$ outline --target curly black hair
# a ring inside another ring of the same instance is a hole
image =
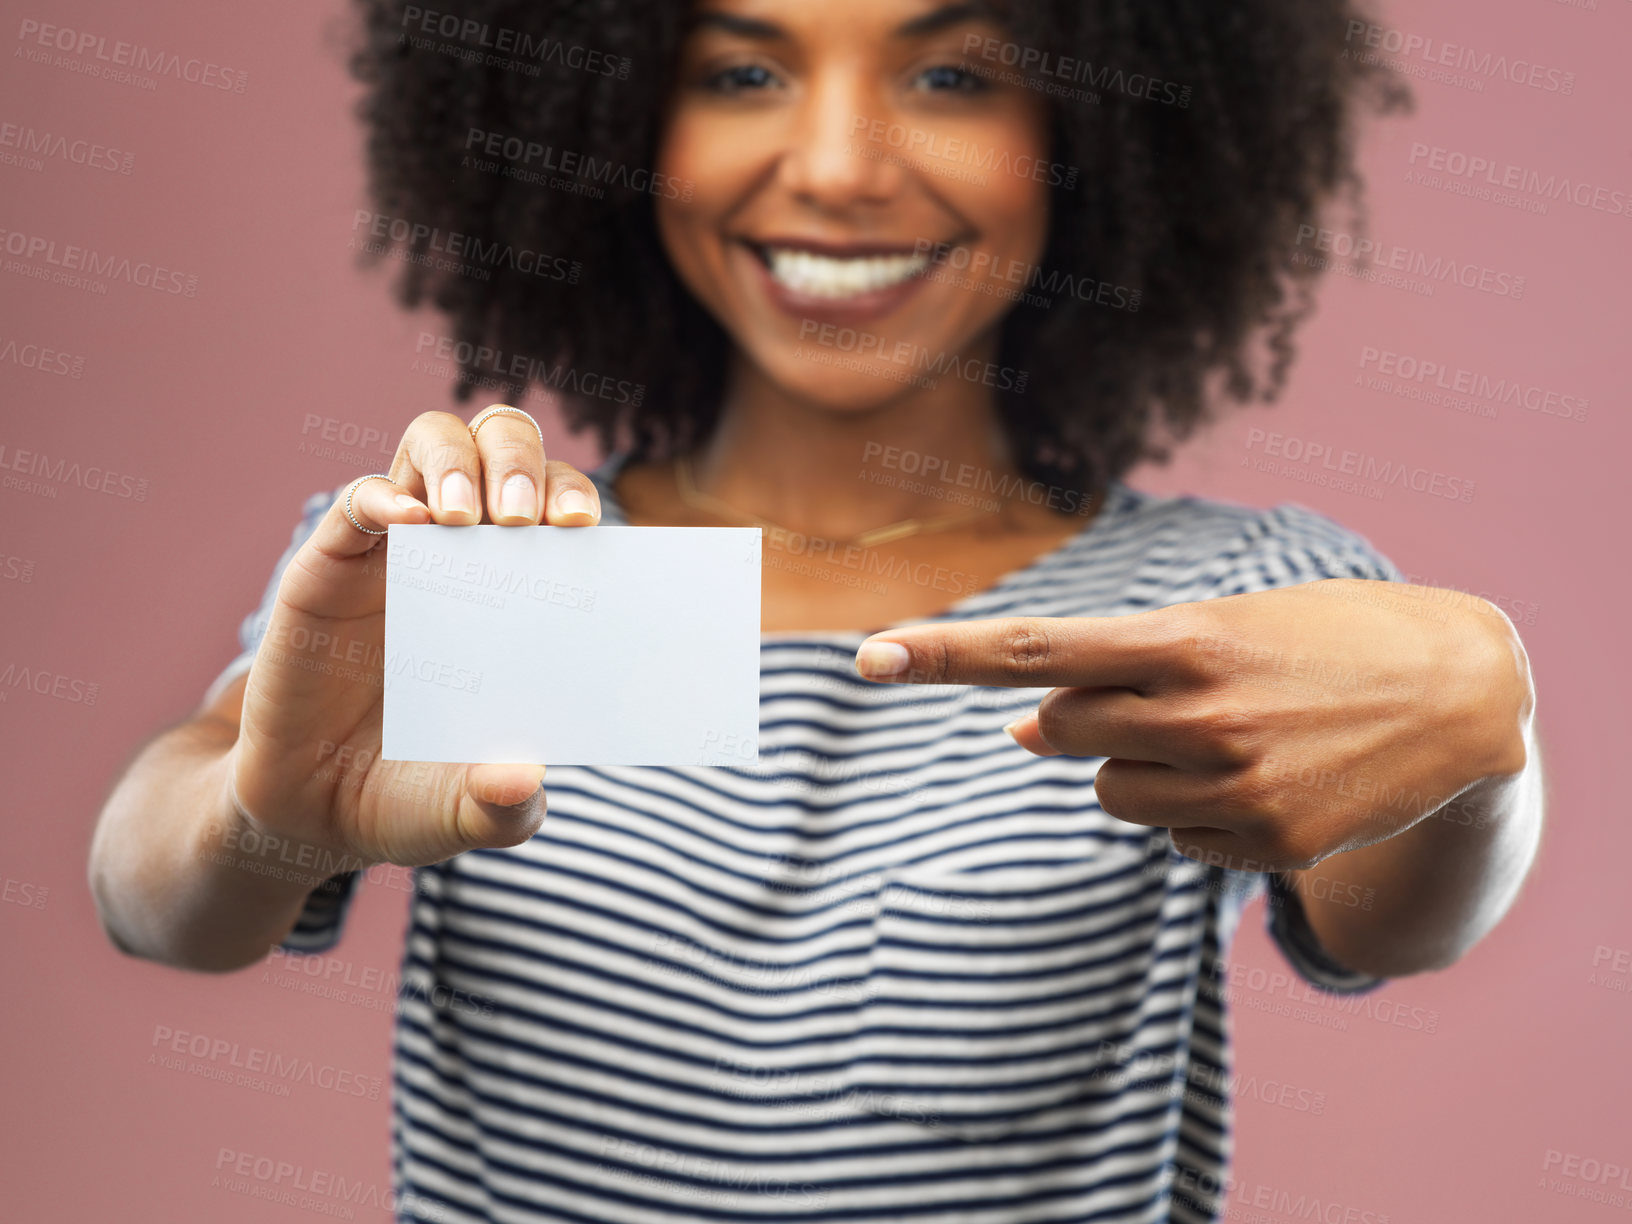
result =
[[[1410,109],[1410,93],[1391,71],[1350,54],[1348,35],[1360,18],[1353,0],[1016,0],[1004,7],[1015,45],[1090,63],[1098,100],[1049,95],[1055,163],[1087,168],[1081,183],[1054,186],[1043,268],[1140,292],[1138,310],[1109,308],[1072,294],[1016,302],[1002,321],[999,364],[1029,373],[1026,388],[999,391],[999,413],[1025,476],[1092,494],[1142,459],[1162,461],[1211,414],[1210,378],[1236,403],[1276,399],[1294,354],[1293,333],[1312,307],[1313,262],[1301,259],[1296,232],[1333,199],[1348,199],[1359,222],[1362,183],[1353,165],[1356,111]],[[718,416],[730,339],[673,272],[655,229],[653,182],[628,168],[651,167],[688,6],[668,0],[468,0],[455,15],[393,0],[358,0],[362,21],[350,68],[366,88],[358,110],[366,126],[375,251],[406,260],[398,296],[410,308],[429,298],[450,318],[462,370],[453,395],[463,402],[485,377],[481,353],[535,353],[544,360],[504,366],[497,384],[510,400],[568,367],[657,393],[611,395],[569,384],[561,397],[568,427],[646,460],[684,452],[708,437]],[[612,171],[585,193],[537,186],[524,157],[498,173],[472,168],[472,133],[497,133],[515,149],[563,150]],[[482,251],[481,268],[439,256]],[[974,56],[969,69],[989,73],[1001,64]]]

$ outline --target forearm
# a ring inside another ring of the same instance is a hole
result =
[[[1496,925],[1510,907],[1535,857],[1543,819],[1543,773],[1536,736],[1529,730],[1525,768],[1515,775],[1486,779],[1452,799],[1402,833],[1374,844],[1331,856],[1309,869],[1284,873],[1296,889],[1314,933],[1333,958],[1350,969],[1386,978],[1445,968],[1456,961]],[[1370,906],[1354,903],[1364,895]]]
[[[105,932],[118,948],[132,955],[181,968],[218,972],[239,968],[259,960],[293,928],[309,892],[325,877],[300,862],[288,862],[287,847],[257,837],[236,811],[227,784],[227,765],[233,734],[224,726],[192,722],[149,743],[116,785],[101,813],[89,857],[89,882]]]

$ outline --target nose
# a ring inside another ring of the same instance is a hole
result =
[[[877,130],[876,118],[888,119],[873,91],[851,73],[835,71],[814,77],[798,102],[778,170],[779,183],[792,195],[827,211],[843,211],[857,205],[888,202],[898,194],[907,171],[900,154],[882,142],[868,139],[869,130]]]

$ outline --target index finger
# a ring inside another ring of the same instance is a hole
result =
[[[1115,617],[1017,617],[939,623],[884,631],[867,638],[858,649],[855,667],[864,678],[892,682],[1027,687],[1124,687],[1143,692],[1156,687],[1174,673],[1178,635],[1172,618],[1158,615],[1163,609]]]

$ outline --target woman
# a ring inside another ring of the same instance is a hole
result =
[[[1273,935],[1302,976],[1333,991],[1450,965],[1505,913],[1532,859],[1541,819],[1528,664],[1510,622],[1485,601],[1410,586],[1364,539],[1309,511],[1145,496],[1118,478],[1204,419],[1204,386],[1244,402],[1279,389],[1311,275],[1295,237],[1325,201],[1352,186],[1350,123],[1361,102],[1394,97],[1346,54],[1347,2],[935,4],[934,0],[701,0],[697,5],[469,6],[458,16],[375,0],[359,56],[377,212],[359,221],[406,263],[406,301],[435,300],[466,347],[466,388],[499,369],[514,401],[534,379],[569,390],[565,412],[613,453],[590,475],[548,457],[527,413],[497,405],[470,422],[433,412],[408,426],[389,473],[314,498],[201,714],[149,744],[108,799],[92,854],[91,879],[108,934],[126,952],[201,970],[243,967],[275,944],[315,952],[335,942],[356,879],[380,863],[419,867],[397,1024],[393,1148],[402,1217],[465,1220],[1217,1220],[1230,1149],[1230,1059],[1221,966],[1244,902],[1267,887]],[[392,524],[765,526],[761,739],[758,759],[675,770],[536,766],[419,766],[378,760],[385,576],[380,533]]]

